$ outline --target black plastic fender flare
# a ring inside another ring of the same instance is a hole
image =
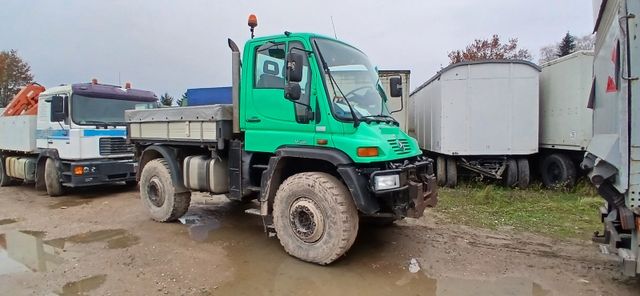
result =
[[[279,185],[284,181],[282,178],[282,170],[286,161],[282,160],[297,159],[309,159],[325,161],[332,164],[342,179],[345,183],[351,194],[357,209],[363,213],[369,215],[376,213],[380,210],[380,206],[378,202],[369,191],[369,184],[367,179],[356,171],[355,163],[343,152],[336,149],[328,148],[306,147],[284,147],[277,150],[275,156],[270,157],[268,168],[262,173],[261,184],[261,194],[260,198],[261,206],[261,215],[266,216],[270,214],[272,203]]]
[[[153,159],[162,158],[166,160],[169,166],[172,180],[176,193],[190,192],[184,185],[182,170],[182,163],[178,159],[179,149],[177,148],[161,145],[152,145],[144,149],[138,161],[138,166],[136,176],[137,181],[140,181],[141,174],[146,164]]]

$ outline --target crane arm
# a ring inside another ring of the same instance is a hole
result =
[[[7,106],[2,115],[3,116],[33,115],[37,115],[37,110],[38,98],[39,94],[45,91],[45,87],[42,86],[36,83],[32,83],[27,85],[18,92]]]

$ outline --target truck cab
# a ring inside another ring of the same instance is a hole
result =
[[[234,200],[258,200],[260,207],[249,212],[262,216],[266,232],[276,234],[288,253],[303,260],[320,264],[329,264],[343,255],[355,241],[360,218],[389,222],[407,217],[421,217],[427,206],[435,206],[437,199],[433,161],[423,156],[415,140],[400,129],[400,125],[391,115],[387,103],[389,96],[380,82],[377,71],[363,52],[341,41],[315,34],[286,32],[281,35],[251,39],[245,44],[242,63],[238,46],[229,39],[229,45],[232,51],[233,105],[221,105],[150,110],[127,111],[129,138],[135,145],[138,156],[141,200],[154,220],[165,222],[176,220],[188,210],[191,190],[225,195]],[[395,79],[391,89],[401,89],[401,79]]]
[[[3,179],[21,180],[27,183],[35,182],[36,186],[47,190],[51,196],[62,195],[64,187],[77,187],[122,182],[135,184],[135,163],[133,159],[133,147],[126,143],[126,129],[124,119],[124,111],[130,109],[144,109],[156,106],[157,98],[152,92],[116,86],[100,84],[94,82],[59,86],[50,88],[39,94],[37,101],[37,115],[22,115],[3,118],[3,122],[21,120],[30,123],[19,127],[34,141],[13,149],[2,149],[3,167]],[[8,143],[14,141],[4,134],[0,146],[9,147]]]

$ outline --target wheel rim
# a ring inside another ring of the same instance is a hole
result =
[[[308,198],[301,197],[294,201],[289,210],[290,224],[295,235],[301,240],[307,243],[312,243],[318,241],[322,236],[324,232],[324,220],[322,212],[319,206],[312,200]]]
[[[162,184],[157,177],[153,177],[150,181],[147,187],[148,198],[152,205],[156,206],[157,207],[161,207],[163,206],[165,201],[164,188]]]

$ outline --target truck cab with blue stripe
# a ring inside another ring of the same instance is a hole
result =
[[[47,190],[51,196],[61,195],[66,187],[76,187],[123,182],[135,185],[136,171],[132,146],[127,144],[124,111],[132,109],[148,109],[157,106],[157,98],[153,92],[111,85],[98,84],[96,80],[92,82],[58,86],[49,88],[38,96],[37,115],[22,115],[13,117],[31,124],[20,128],[22,133],[28,133],[33,139],[32,147],[13,151],[2,150],[1,180],[12,182],[21,181],[28,183],[34,182],[36,186]],[[2,120],[15,120],[8,117]]]

